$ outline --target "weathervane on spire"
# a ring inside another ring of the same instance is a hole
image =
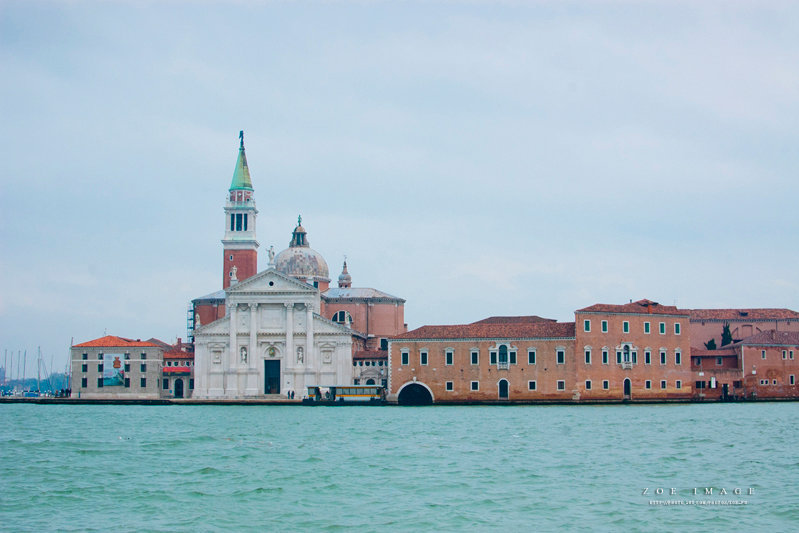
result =
[[[242,130],[241,129],[239,134],[240,142],[240,147],[243,148],[244,146],[244,131]]]
[[[301,226],[301,215],[298,215],[298,226]]]

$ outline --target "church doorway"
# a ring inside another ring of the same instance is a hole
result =
[[[509,395],[509,382],[505,379],[500,380],[498,385],[499,399],[508,399]]]
[[[371,379],[371,378],[366,381],[366,385],[375,385],[375,383],[374,379]]]
[[[264,394],[280,394],[280,360],[265,360],[265,375]]]
[[[624,393],[624,399],[630,399],[631,397],[631,381],[629,378],[625,378],[623,386],[624,390],[623,395]]]
[[[422,405],[431,405],[433,402],[433,398],[429,390],[425,387],[417,383],[410,383],[401,389],[398,396],[398,404],[415,406]]]
[[[184,384],[182,379],[179,378],[175,380],[174,385],[174,397],[177,398],[183,398],[184,396]]]

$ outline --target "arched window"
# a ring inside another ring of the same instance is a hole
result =
[[[331,319],[332,321],[345,326],[350,327],[352,326],[353,321],[352,317],[349,312],[343,310],[339,310],[341,311],[336,312]]]
[[[501,366],[508,366],[508,350],[507,346],[503,344],[499,346],[498,355],[498,364]]]

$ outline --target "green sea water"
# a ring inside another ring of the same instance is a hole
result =
[[[799,531],[799,403],[609,406],[308,407],[290,406],[220,406],[0,405],[0,528],[6,531],[524,531]]]

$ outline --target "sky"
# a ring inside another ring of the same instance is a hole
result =
[[[0,354],[41,350],[48,367],[65,368],[70,345],[110,334],[131,338],[186,339],[186,309],[191,299],[221,289],[225,199],[236,161],[239,130],[243,130],[258,210],[259,266],[266,268],[268,246],[285,249],[300,213],[311,245],[327,259],[334,284],[346,255],[354,287],[373,287],[404,298],[407,325],[468,323],[488,316],[534,314],[569,322],[575,310],[597,303],[621,303],[644,298],[683,308],[799,306],[797,227],[799,223],[799,6],[791,2],[491,2],[487,1],[377,2],[48,2],[0,1],[0,332]]]

